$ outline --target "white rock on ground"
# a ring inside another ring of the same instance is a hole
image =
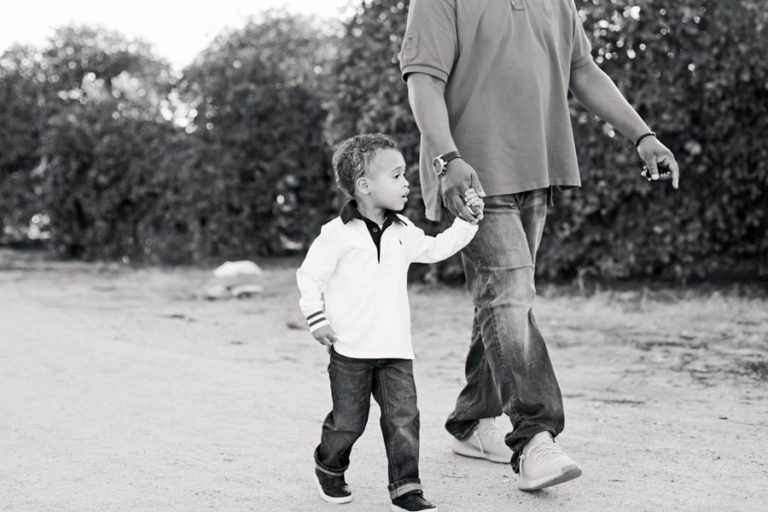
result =
[[[246,298],[263,293],[264,289],[260,282],[265,273],[255,262],[246,260],[228,261],[213,270],[213,278],[206,283],[199,294],[201,298],[209,300],[220,300],[232,298]]]

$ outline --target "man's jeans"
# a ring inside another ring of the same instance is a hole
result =
[[[561,394],[544,341],[535,322],[532,307],[535,295],[534,278],[535,257],[543,231],[550,199],[550,190],[542,189],[524,193],[486,197],[484,217],[474,240],[461,252],[467,283],[475,307],[472,336],[465,368],[467,384],[460,393],[455,408],[446,422],[446,429],[459,440],[469,437],[480,419],[507,414],[514,428],[504,439],[513,452],[512,463],[514,471],[518,471],[520,453],[527,442],[537,433],[548,430],[554,437],[564,429],[564,417]]]
[[[333,408],[323,423],[321,441],[315,452],[316,468],[330,475],[342,476],[349,466],[351,447],[363,433],[368,419],[371,393],[380,406],[381,412],[380,424],[384,439],[388,463],[389,492],[392,499],[412,491],[421,489],[418,471],[420,418],[417,403],[412,361],[403,359],[356,359],[345,357],[332,350],[328,369],[332,391]]]

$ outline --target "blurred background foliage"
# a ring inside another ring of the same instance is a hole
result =
[[[368,0],[338,24],[272,11],[216,38],[187,68],[177,73],[146,44],[100,29],[78,26],[60,27],[43,49],[16,45],[0,55],[0,242],[41,239],[57,256],[173,264],[301,251],[340,206],[329,163],[334,143],[360,132],[384,132],[395,136],[405,152],[413,194],[405,213],[433,233],[441,228],[424,220],[416,170],[418,137],[397,63],[409,3],[395,0]],[[539,275],[556,280],[594,275],[608,279],[660,276],[675,279],[768,276],[768,48],[768,4],[762,0],[576,0],[593,45],[593,56],[677,156],[684,173],[680,191],[639,178],[640,163],[632,145],[573,102],[572,113],[584,188],[558,193],[538,260]],[[462,276],[457,257],[438,265],[414,271],[421,278],[451,280]]]

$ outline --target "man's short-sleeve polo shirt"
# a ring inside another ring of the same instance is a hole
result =
[[[580,181],[568,104],[568,91],[571,71],[591,61],[591,49],[573,0],[410,0],[406,31],[399,57],[404,80],[412,73],[424,73],[446,82],[445,96],[451,131],[458,149],[466,161],[476,169],[487,195],[515,193],[553,186],[580,186]],[[431,170],[431,160],[436,154],[422,138],[420,160],[421,182],[429,219],[439,219],[441,207],[439,181]]]

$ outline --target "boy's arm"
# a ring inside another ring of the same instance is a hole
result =
[[[323,295],[327,281],[337,265],[338,255],[335,244],[327,229],[323,228],[320,234],[311,245],[301,266],[296,273],[297,282],[301,297],[299,302],[299,306],[306,319],[310,332],[314,333],[322,327],[329,325],[324,309]]]
[[[426,235],[423,230],[411,224],[408,225],[409,235],[408,240],[410,261],[418,263],[434,263],[446,259],[456,253],[468,244],[477,232],[478,226],[469,223],[457,216],[452,225],[446,230],[434,237]]]

